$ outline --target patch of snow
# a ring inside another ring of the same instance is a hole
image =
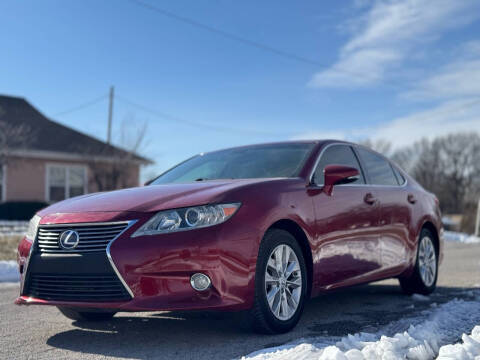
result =
[[[463,360],[472,360],[480,358],[480,326],[475,326],[470,335],[464,334],[462,336],[462,344],[446,345],[442,346],[439,351],[439,355],[437,360],[450,360],[454,359]]]
[[[447,241],[451,242],[472,243],[480,243],[480,237],[475,237],[477,236],[467,234],[465,233],[448,231],[444,231],[444,239]]]
[[[447,216],[443,216],[442,219],[442,223],[445,225],[457,225],[458,223],[459,222],[452,219],[452,218]]]
[[[462,336],[463,344],[445,346],[457,340],[459,334],[470,329],[475,325],[480,323],[480,292],[476,291],[472,300],[462,300],[456,299],[421,312],[412,317],[399,320],[387,325],[374,334],[370,333],[359,333],[335,339],[322,336],[279,347],[260,350],[242,358],[252,360],[284,360],[291,359],[314,360],[358,360],[391,359],[428,360],[435,358],[440,352],[441,360],[452,359],[472,359],[476,357],[468,357],[468,350],[473,355],[477,349],[477,339],[480,334],[480,329],[475,328],[470,336]],[[450,354],[460,354],[465,357],[446,357]]]
[[[0,261],[0,282],[17,282],[19,281],[19,277],[18,266],[16,262],[17,261],[10,260],[8,261]]]
[[[424,301],[422,302],[430,301],[430,298],[427,296],[419,294],[414,294],[410,297],[414,300],[417,301]]]
[[[27,221],[16,221],[4,220],[0,220],[0,236],[21,236],[27,232],[29,222]]]
[[[17,288],[19,285],[19,283],[17,282],[0,282],[0,290],[2,289]]]

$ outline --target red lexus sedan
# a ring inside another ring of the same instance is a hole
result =
[[[56,305],[65,316],[78,320],[105,320],[122,311],[195,310],[245,311],[252,326],[258,331],[269,333],[287,332],[298,322],[307,299],[332,289],[389,278],[398,278],[405,293],[429,294],[435,289],[438,266],[442,259],[443,233],[438,200],[399,168],[381,155],[361,146],[345,142],[328,140],[278,143],[240,147],[197,155],[170,169],[143,187],[86,195],[59,202],[41,211],[31,220],[28,232],[18,247],[18,264],[22,275],[20,296],[16,304]]]

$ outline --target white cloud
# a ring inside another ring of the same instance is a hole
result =
[[[399,147],[409,145],[423,138],[433,138],[457,132],[476,132],[480,133],[480,99],[474,100],[461,100],[448,102],[429,110],[419,112],[403,117],[398,118],[381,126],[360,132],[363,136],[372,138],[373,140],[382,139],[389,141],[395,147]]]
[[[351,29],[350,38],[340,50],[338,61],[329,68],[314,75],[310,82],[310,86],[347,88],[372,86],[386,79],[392,82],[393,73],[401,73],[415,75],[415,83],[405,83],[406,90],[400,96],[409,100],[434,100],[438,103],[430,109],[414,112],[409,115],[396,118],[375,126],[327,132],[326,136],[321,132],[314,131],[297,136],[296,138],[334,138],[358,141],[365,139],[389,141],[396,148],[408,145],[423,138],[432,138],[456,132],[480,132],[480,40],[468,41],[444,52],[434,51],[427,46],[436,41],[446,30],[467,25],[480,17],[480,2],[473,0],[452,1],[448,0],[378,0],[365,8],[365,2],[360,0],[358,6],[365,11],[353,21],[349,20],[346,29]],[[429,63],[427,69],[411,68],[412,58]]]
[[[311,132],[307,132],[296,135],[292,137],[292,140],[307,140],[326,139],[345,140],[349,138],[349,134],[347,132],[343,131],[309,131]]]
[[[412,99],[449,98],[467,96],[480,96],[480,60],[471,60],[469,61],[459,61],[449,65],[443,69],[437,74],[423,81],[413,90],[408,92],[405,96]]]
[[[340,60],[328,70],[314,75],[309,84],[314,87],[326,86],[330,87],[357,86],[362,86],[379,82],[384,77],[386,68],[393,62],[400,60],[403,55],[393,49],[375,49],[371,48],[353,52],[352,54]]]
[[[367,12],[356,19],[357,26],[348,26],[356,31],[340,51],[339,60],[329,68],[314,75],[309,84],[314,87],[336,87],[369,86],[380,82],[390,70],[407,58],[420,46],[439,37],[445,30],[467,24],[480,16],[480,3],[475,0],[452,1],[448,0],[379,0],[374,3]]]
[[[480,96],[480,41],[471,41],[461,45],[461,49],[455,54],[456,60],[442,67],[431,76],[421,81],[410,91],[404,94],[404,97],[417,100],[443,98],[453,98],[473,96]]]
[[[384,140],[390,142],[394,148],[410,145],[423,138],[433,138],[457,132],[476,132],[480,133],[480,99],[473,100],[458,100],[449,102],[428,110],[413,113],[409,115],[397,118],[393,120],[377,126],[362,128],[355,128],[342,131],[334,131],[322,133],[321,131],[315,131],[304,133],[293,138],[295,139],[324,139],[331,138],[340,140],[345,139],[355,141],[359,141],[364,139],[379,140]]]

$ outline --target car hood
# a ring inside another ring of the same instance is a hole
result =
[[[204,204],[222,201],[235,202],[242,200],[226,197],[226,192],[240,188],[249,185],[271,181],[275,179],[244,179],[242,180],[219,180],[180,184],[152,185],[107,192],[90,194],[62,201],[51,206],[43,210],[38,214],[41,216],[57,213],[100,212],[120,212],[124,211],[143,212],[149,212]]]

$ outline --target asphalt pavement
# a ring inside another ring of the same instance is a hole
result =
[[[62,316],[56,308],[43,306],[17,306],[12,303],[19,292],[18,284],[0,284],[0,359],[215,359],[234,359],[263,348],[279,345],[296,339],[321,335],[340,336],[361,331],[372,332],[383,325],[407,316],[412,316],[430,307],[431,302],[439,304],[465,295],[465,289],[480,287],[480,244],[447,244],[444,263],[441,267],[438,288],[428,301],[417,301],[401,293],[396,280],[389,280],[330,293],[312,300],[307,304],[302,319],[294,331],[281,335],[267,336],[250,333],[236,325],[238,315],[200,312],[190,313],[181,312],[123,313],[117,314],[111,321],[94,323],[74,322]]]

